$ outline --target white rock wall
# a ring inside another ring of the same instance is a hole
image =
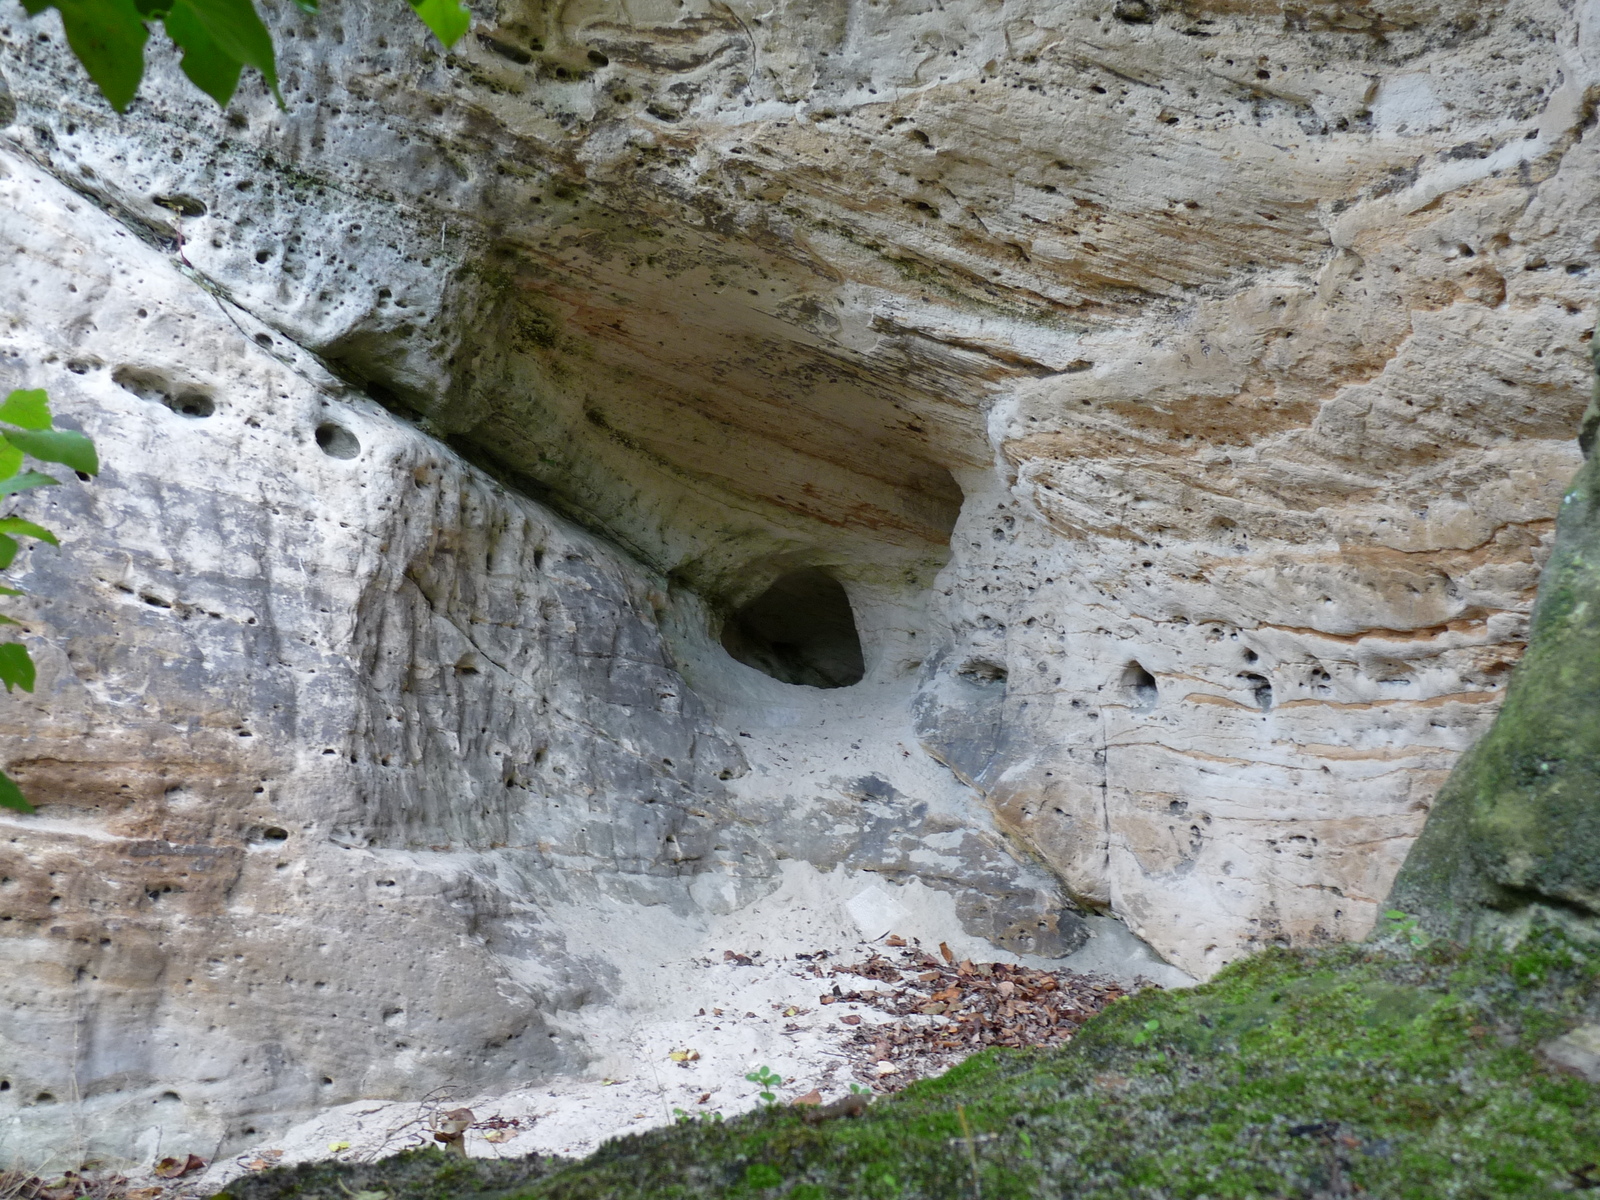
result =
[[[91,1028],[283,1032],[257,1091],[191,1101],[231,1045],[195,1055],[181,1088],[106,1052],[83,1077],[109,1110],[173,1092],[232,1137],[258,1114],[421,1085],[451,1064],[481,1082],[584,1062],[557,1014],[608,987],[605,957],[563,945],[558,911],[600,894],[693,913],[736,908],[772,887],[779,858],[930,883],[954,894],[967,931],[1057,955],[1083,936],[1061,893],[1115,912],[1177,966],[1202,977],[1256,946],[1364,936],[1444,773],[1487,722],[1516,657],[1583,405],[1600,232],[1593,130],[1600,14],[1592,0],[1281,4],[1216,0],[774,4],[480,5],[474,34],[446,55],[386,8],[333,3],[317,21],[277,11],[289,109],[250,88],[223,114],[192,97],[163,50],[134,110],[118,119],[86,90],[51,21],[0,8],[5,207],[3,383],[46,383],[107,447],[104,480],[47,500],[77,541],[30,558],[38,646],[68,645],[33,701],[10,700],[10,762],[52,804],[16,829],[30,925],[7,943],[54,1048],[16,1095],[61,1094]],[[730,661],[715,642],[719,614],[791,567],[817,565],[846,582],[864,635],[867,680],[834,693],[787,687]],[[87,1024],[77,971],[99,972],[108,898],[53,885],[94,846],[152,949]],[[361,1016],[311,1037],[295,1019],[310,929],[332,928]],[[416,945],[431,1036],[391,1034],[373,980]],[[211,943],[300,965],[223,969],[202,1006],[178,1000]],[[313,432],[330,419],[357,436],[356,459],[324,454]],[[205,395],[216,414],[190,420],[160,404]],[[47,1106],[17,1116],[38,1137],[58,1119]],[[145,888],[170,863],[186,892]]]

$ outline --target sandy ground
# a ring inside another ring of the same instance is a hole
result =
[[[583,1037],[599,1054],[586,1073],[486,1095],[446,1089],[408,1101],[372,1100],[331,1109],[276,1138],[185,1178],[177,1191],[201,1196],[249,1170],[328,1158],[366,1160],[432,1142],[432,1128],[445,1112],[468,1107],[477,1123],[466,1133],[466,1149],[473,1157],[586,1154],[610,1138],[671,1123],[679,1114],[739,1114],[759,1105],[761,1088],[744,1077],[763,1066],[783,1079],[775,1090],[781,1103],[817,1090],[825,1102],[846,1094],[857,1077],[842,1044],[856,1031],[894,1020],[868,1005],[819,1002],[835,985],[829,968],[866,959],[892,934],[933,951],[943,940],[958,958],[1103,974],[1129,984],[1141,979],[1179,987],[1189,979],[1156,959],[1115,920],[1094,919],[1095,938],[1067,961],[1008,955],[986,942],[960,934],[949,895],[917,885],[884,887],[870,877],[839,871],[829,875],[797,868],[779,891],[758,904],[721,918],[686,918],[661,911],[631,909],[625,922],[595,913],[595,935],[608,938],[631,966],[616,1002],[565,1016],[569,1033]]]

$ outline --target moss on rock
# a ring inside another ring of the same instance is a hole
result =
[[[1415,914],[1432,930],[1465,939],[1482,926],[1500,923],[1537,905],[1587,921],[1600,914],[1600,456],[1590,455],[1563,499],[1552,557],[1542,576],[1527,652],[1512,678],[1504,706],[1490,730],[1462,760],[1438,796],[1428,822],[1396,882],[1391,903]],[[1600,411],[1600,396],[1583,420],[1584,448],[1591,451]]]

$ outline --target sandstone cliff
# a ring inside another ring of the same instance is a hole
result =
[[[43,812],[5,822],[0,1119],[21,1145],[66,1144],[68,1100],[130,1153],[167,1104],[228,1140],[325,1103],[576,1068],[590,1053],[561,1017],[606,995],[619,967],[591,937],[594,913],[731,911],[770,891],[788,868],[935,889],[970,933],[1049,957],[1078,946],[1086,909],[1109,908],[1178,967],[1203,977],[1255,947],[1362,937],[1454,758],[1484,729],[1518,654],[1582,413],[1596,243],[1596,12],[1554,0],[1350,2],[571,3],[480,6],[475,35],[447,56],[380,7],[333,3],[316,22],[278,6],[288,111],[253,92],[216,114],[164,60],[125,119],[91,97],[51,21],[0,9],[0,386],[42,386],[103,445],[104,477],[37,502],[70,538],[27,559],[28,636],[47,667],[37,696],[0,708],[0,747]],[[845,620],[799,630],[784,623],[819,571],[848,593]]]

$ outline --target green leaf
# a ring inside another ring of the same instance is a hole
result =
[[[23,590],[5,587],[0,587],[0,595],[7,596],[19,596],[27,594]],[[9,619],[0,615],[0,622],[9,622]]]
[[[319,13],[319,5],[318,0],[295,0],[296,6],[304,12],[314,14]]]
[[[452,46],[468,29],[471,19],[471,12],[458,0],[408,0],[417,15],[446,47]]]
[[[52,422],[46,389],[19,390],[11,391],[0,407],[0,422],[5,422],[29,430],[46,430],[51,428]]]
[[[99,472],[99,463],[92,441],[84,434],[69,430],[50,430],[34,432],[5,432],[5,440],[35,458],[43,461],[60,463],[74,470],[93,475]]]
[[[0,518],[0,532],[11,534],[20,534],[38,539],[54,546],[60,546],[58,538],[49,530],[32,522],[19,518],[12,517],[8,518]]]
[[[204,30],[214,48],[213,52],[242,64],[257,67],[281,107],[284,103],[278,89],[274,49],[271,37],[250,0],[175,0],[168,18],[169,29],[175,20],[186,33],[196,27]],[[196,74],[215,82],[227,67],[218,58],[199,65],[190,77],[198,82]],[[187,53],[184,70],[189,73]]]
[[[1400,920],[1404,920],[1408,914],[1400,910],[1387,910],[1384,915],[1388,919],[1393,921]]]
[[[175,4],[165,22],[166,32],[183,51],[181,67],[187,77],[221,107],[225,107],[236,91],[243,64],[220,48],[200,20],[191,4],[179,2]]]
[[[11,495],[42,486],[57,485],[60,481],[48,475],[33,470],[11,478],[0,478],[0,496]]]
[[[20,548],[20,544],[8,535],[0,534],[0,570],[9,567],[15,558]]]
[[[0,644],[0,682],[3,682],[8,693],[16,686],[29,693],[33,692],[36,680],[36,669],[27,648],[19,643]]]
[[[22,468],[24,456],[22,451],[6,442],[0,441],[0,480],[7,480],[17,475]]]
[[[164,20],[172,5],[172,0],[133,0],[142,16],[148,19]]]
[[[134,0],[56,0],[70,48],[116,112],[124,112],[136,92],[144,72],[143,51],[148,32]]]
[[[4,772],[0,772],[0,807],[6,808],[25,813],[31,813],[35,811],[32,805],[26,800],[18,787]]]

